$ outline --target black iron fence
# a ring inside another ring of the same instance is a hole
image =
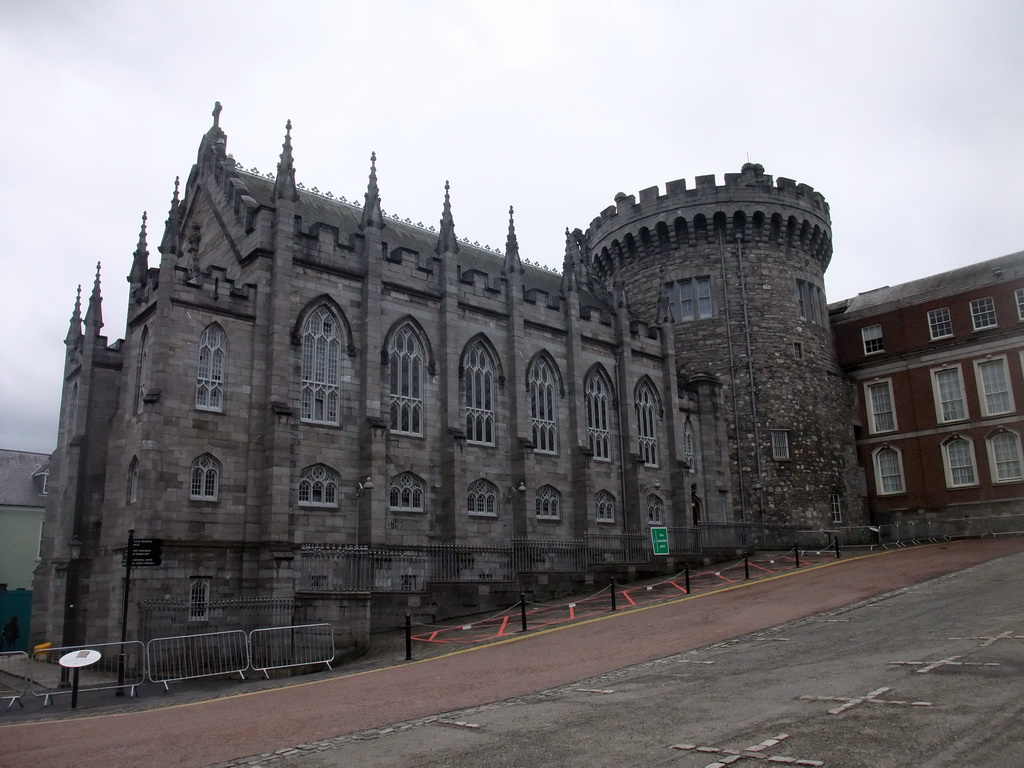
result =
[[[654,555],[649,532],[637,533],[591,533],[578,538],[513,538],[508,546],[432,545],[391,550],[354,546],[304,545],[299,557],[299,590],[310,591],[424,592],[430,582],[515,582],[520,573],[587,573],[607,565],[653,565],[659,557]],[[959,537],[1024,533],[1024,514],[994,517],[912,522],[889,525],[815,529],[747,523],[704,523],[695,527],[667,527],[669,553],[676,557],[696,557],[727,553],[798,549],[813,550],[857,546],[896,546]]]

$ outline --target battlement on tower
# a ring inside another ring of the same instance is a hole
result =
[[[591,223],[586,234],[590,243],[601,240],[640,219],[657,218],[664,220],[668,216],[689,216],[701,214],[710,219],[720,211],[732,217],[736,211],[744,211],[748,216],[759,210],[769,216],[783,209],[792,212],[796,209],[829,227],[830,219],[829,207],[823,195],[810,186],[784,177],[774,178],[759,164],[745,163],[739,173],[724,174],[724,184],[719,185],[714,174],[695,177],[694,188],[688,188],[685,178],[666,182],[664,195],[656,185],[640,191],[639,196],[620,193],[615,196],[615,205],[605,208]]]

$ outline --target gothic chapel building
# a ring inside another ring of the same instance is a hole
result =
[[[438,228],[384,215],[373,156],[362,205],[297,185],[289,125],[275,176],[244,170],[228,153],[218,105],[183,191],[176,186],[155,260],[149,251],[145,218],[128,277],[130,292],[125,339],[110,344],[103,334],[99,269],[85,307],[77,299],[68,334],[58,445],[53,457],[42,557],[36,573],[36,635],[51,640],[114,639],[120,622],[121,562],[128,530],[164,541],[163,565],[133,572],[131,602],[185,600],[195,607],[228,597],[292,597],[300,587],[302,551],[312,545],[410,552],[433,545],[499,549],[511,543],[644,536],[652,524],[679,530],[718,523],[791,524],[818,528],[865,522],[852,431],[855,394],[837,364],[822,285],[832,250],[829,206],[818,192],[749,163],[718,186],[714,176],[674,182],[616,198],[585,230],[567,231],[560,274],[521,259],[511,212],[503,254],[457,238],[447,183]]]

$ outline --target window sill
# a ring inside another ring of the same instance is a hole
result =
[[[484,519],[497,519],[499,514],[495,513],[484,513],[469,511],[466,512],[469,517]]]

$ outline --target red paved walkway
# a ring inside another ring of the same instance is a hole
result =
[[[363,673],[180,706],[125,713],[27,723],[4,723],[0,715],[0,766],[103,768],[202,766],[433,714],[487,703],[569,683],[635,663],[660,658],[804,617],[1003,556],[1024,551],[1024,537],[953,542],[845,559],[722,590],[614,614],[436,658]]]

